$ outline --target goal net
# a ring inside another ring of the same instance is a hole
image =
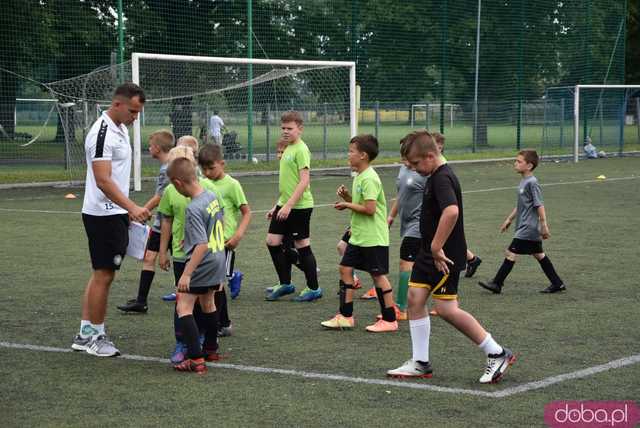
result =
[[[578,85],[574,86],[552,87],[546,89],[543,102],[544,114],[544,124],[542,132],[544,154],[571,154],[576,162],[585,153],[583,146],[590,141],[600,152],[621,154],[625,149],[625,145],[640,144],[640,85]]]

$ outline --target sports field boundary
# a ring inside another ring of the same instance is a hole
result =
[[[606,363],[571,372],[553,376],[492,392],[473,389],[458,388],[435,385],[421,382],[355,377],[326,373],[312,372],[301,370],[284,369],[225,363],[207,363],[207,366],[217,369],[226,369],[254,373],[270,374],[328,381],[347,382],[380,386],[432,391],[436,392],[467,395],[491,398],[502,398],[548,387],[562,382],[584,378],[615,369],[626,367],[640,362],[640,354],[637,354],[610,361]],[[0,348],[15,349],[40,352],[71,353],[76,352],[68,348],[63,348],[6,342],[0,341]],[[128,354],[124,354],[117,358],[132,361],[170,364],[170,360],[165,358]]]
[[[85,184],[85,180],[69,180],[65,181],[56,181],[0,184],[0,190],[8,190],[22,188],[53,187],[77,187]],[[512,161],[516,155],[508,157],[479,159],[453,160],[449,160],[448,164],[468,164],[497,162]],[[275,176],[279,174],[278,169],[263,171],[243,171],[233,172],[234,178],[247,177]],[[350,170],[350,166],[341,166],[337,167],[313,168],[311,172],[312,175],[323,175],[341,172],[348,174]],[[543,160],[572,159],[574,155],[545,155],[540,157]],[[393,163],[380,164],[373,165],[377,169],[399,168],[402,163],[395,162]],[[629,151],[621,154],[617,153],[611,155],[610,158],[621,157],[628,155],[639,155],[640,151]],[[156,180],[156,177],[143,177],[142,181],[148,182]],[[579,159],[583,159],[582,155]]]

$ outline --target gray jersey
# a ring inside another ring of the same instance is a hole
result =
[[[191,258],[195,247],[203,243],[208,245],[207,251],[204,257],[193,273],[191,279],[190,288],[208,287],[220,284],[225,280],[225,261],[223,215],[216,195],[212,192],[206,190],[191,200],[186,210],[185,219],[185,228],[183,248],[187,256],[187,264]]]
[[[400,219],[400,233],[402,238],[409,237],[421,238],[420,229],[420,217],[424,193],[428,177],[423,176],[403,165],[400,169],[396,182],[397,188],[397,201],[398,215]]]
[[[170,183],[167,173],[168,164],[166,163],[161,165],[158,176],[156,182],[156,188],[155,195],[161,197],[165,189]],[[161,225],[162,215],[160,212],[156,212],[155,219],[151,229],[159,233]]]
[[[543,202],[541,188],[535,176],[530,176],[522,179],[519,185],[518,192],[515,238],[519,239],[537,241],[541,241],[541,235],[539,227],[539,218],[537,208],[543,206]]]

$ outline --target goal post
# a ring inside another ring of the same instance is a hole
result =
[[[581,84],[573,86],[573,99],[574,103],[573,120],[573,134],[574,139],[573,156],[573,161],[578,162],[581,151],[580,142],[580,130],[581,110],[584,102],[581,98],[581,93],[583,98],[586,90],[595,89],[601,89],[598,99],[596,109],[602,117],[602,98],[605,91],[612,90],[623,91],[621,97],[623,100],[617,108],[619,109],[618,124],[619,133],[618,140],[621,145],[624,140],[624,131],[626,110],[627,104],[629,100],[630,90],[640,90],[640,85],[625,85],[605,84],[601,85],[593,84]]]
[[[252,102],[252,107],[261,102],[265,111],[271,114],[273,103],[281,110],[295,108],[300,105],[326,105],[333,102],[340,111],[339,105],[348,104],[348,131],[351,138],[357,134],[356,78],[355,61],[318,61],[257,59],[138,53],[133,53],[131,59],[131,77],[133,82],[140,85],[147,95],[145,110],[147,124],[153,119],[152,106],[165,105],[161,115],[168,116],[169,104],[184,99],[187,106],[185,114],[190,122],[196,107],[209,113],[210,105],[228,104],[237,117],[243,108],[248,116],[248,102]],[[142,166],[142,126],[140,116],[134,123],[133,156],[134,190],[141,190]],[[256,98],[248,98],[244,92],[249,85],[259,90]],[[253,68],[252,78],[247,77],[245,70],[250,63]],[[158,64],[156,70],[149,70],[149,62]],[[247,117],[247,123],[256,121],[254,117]],[[247,144],[253,146],[254,141],[248,139]],[[335,115],[346,116],[346,112]],[[267,139],[267,151],[270,146]]]

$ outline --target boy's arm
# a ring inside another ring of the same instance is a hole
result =
[[[376,200],[366,200],[364,205],[357,204],[350,202],[338,202],[333,206],[339,210],[350,209],[355,212],[366,215],[371,216],[375,215],[376,209],[376,204],[377,204]]]
[[[121,192],[116,184],[111,177],[112,167],[111,161],[106,160],[102,161],[92,162],[92,167],[97,187],[113,202],[128,212],[130,218],[135,221],[144,222],[150,215],[148,209],[139,206]]]
[[[398,200],[394,198],[390,213],[387,219],[387,224],[388,222],[389,227],[391,227],[398,212]]]
[[[302,196],[304,192],[310,183],[310,172],[309,168],[304,168],[299,171],[300,182],[296,186],[293,193],[289,199],[279,211],[277,215],[278,219],[282,221],[287,219],[290,212],[292,208],[298,201]]]
[[[449,274],[449,269],[448,264],[455,264],[445,254],[443,250],[444,245],[456,224],[459,214],[459,209],[457,205],[448,205],[443,211],[439,221],[438,226],[431,244],[431,250],[436,268],[441,272],[445,274]]]
[[[546,240],[550,237],[550,233],[549,228],[547,224],[546,217],[546,213],[545,209],[543,205],[542,205],[537,208],[538,215],[541,226],[541,232],[542,238]]]
[[[517,208],[514,208],[510,214],[507,217],[501,226],[500,229],[501,232],[505,232],[508,229],[516,215],[517,211]]]
[[[225,246],[231,249],[234,249],[238,246],[239,242],[243,237],[250,223],[252,215],[250,208],[248,204],[244,204],[240,206],[240,211],[242,215],[242,218],[234,234],[230,239],[225,242]]]
[[[192,274],[200,263],[206,254],[208,250],[208,243],[200,243],[195,246],[190,259],[187,263],[185,267],[184,271],[178,283],[178,291],[185,292],[189,291],[189,286]]]
[[[163,216],[161,223],[161,233],[159,253],[159,262],[160,268],[166,271],[169,269],[170,263],[169,259],[167,254],[169,241],[171,236],[173,217],[169,217]]]
[[[161,199],[161,195],[156,194],[148,200],[143,207],[150,211],[151,211],[156,208],[159,204]]]

